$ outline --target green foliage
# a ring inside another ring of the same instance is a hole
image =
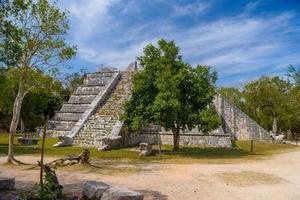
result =
[[[78,87],[82,85],[84,80],[84,75],[85,71],[83,70],[79,71],[81,72],[77,72],[69,74],[65,76],[63,81],[66,87],[66,89],[69,93],[69,95],[72,93],[74,93]]]
[[[300,69],[297,70],[293,65],[289,65],[287,72],[287,76],[292,79],[292,80],[295,84],[296,86],[300,86]]]
[[[62,83],[55,79],[47,75],[40,72],[39,76],[40,86],[43,84],[43,87],[36,88],[32,90],[28,93],[24,99],[22,108],[21,112],[21,116],[25,124],[26,130],[34,131],[35,128],[44,124],[45,115],[48,114],[52,116],[54,111],[60,108],[63,101],[64,93],[66,89],[62,87]],[[12,109],[13,105],[18,89],[18,83],[17,70],[13,68],[7,70],[5,69],[0,69],[0,87],[1,91],[0,96],[0,128],[7,130],[9,129],[9,125],[12,115]],[[32,73],[36,73],[34,70]]]
[[[146,157],[140,157],[135,148],[125,148],[107,151],[99,151],[95,148],[88,148],[91,152],[91,159],[95,161],[106,161],[105,163],[111,163],[113,165],[117,163],[118,165],[122,162],[133,163],[148,162],[176,163],[203,162],[226,162],[231,161],[224,159],[231,159],[232,162],[237,159],[243,159],[242,162],[246,159],[260,158],[264,155],[277,154],[284,151],[294,150],[298,148],[295,145],[258,142],[254,142],[254,153],[250,152],[250,141],[235,141],[236,148],[212,148],[202,147],[182,146],[179,152],[172,151],[172,145],[162,145],[163,154],[161,159],[158,152],[158,146],[153,146],[153,155]],[[82,153],[83,147],[72,146],[61,148],[56,148],[52,145],[58,142],[58,138],[47,138],[45,146],[45,155],[48,157],[62,157],[66,155],[76,155]],[[41,149],[41,140],[37,146],[29,145],[16,145],[15,149],[16,155],[28,155],[39,156]],[[7,134],[0,133],[0,157],[7,153]],[[116,173],[120,172],[119,168],[107,166],[104,163],[102,167],[100,173],[107,173],[103,171],[112,170]],[[110,169],[105,169],[107,167]]]
[[[291,66],[288,69],[289,77],[293,77],[293,81],[288,81],[278,77],[262,77],[259,79],[245,84],[241,91],[235,88],[220,88],[219,92],[241,108],[245,112],[268,131],[272,130],[274,119],[276,119],[279,132],[291,133],[293,137],[300,134],[300,118],[299,114],[300,106],[300,87],[297,81],[298,73],[296,69]]]
[[[55,171],[49,168],[51,167],[48,166],[43,166],[44,172],[43,181],[43,185],[39,185],[38,195],[38,199],[43,200],[54,200],[59,198],[62,194],[62,186],[59,184]]]
[[[180,130],[192,129],[197,126],[202,131],[207,132],[217,127],[219,124],[217,115],[211,110],[210,105],[215,94],[215,82],[217,78],[216,72],[210,72],[210,67],[197,65],[194,69],[188,63],[184,63],[179,53],[179,49],[172,40],[170,43],[162,39],[158,41],[158,48],[150,44],[144,48],[144,55],[138,58],[143,70],[137,73],[133,77],[133,86],[131,99],[125,105],[125,114],[123,118],[130,131],[138,131],[142,126],[146,126],[150,124],[156,124],[161,126],[168,130],[171,129],[174,133]]]
[[[234,87],[221,87],[217,89],[218,93],[222,94],[225,97],[231,102],[235,104],[237,106],[241,107],[243,104],[243,97],[242,92],[238,89]]]
[[[282,118],[281,119],[282,114],[286,112],[285,106],[287,101],[287,95],[291,87],[291,86],[287,81],[283,80],[278,77],[268,78],[270,77],[263,77],[255,81],[253,81],[245,85],[243,92],[243,96],[245,100],[245,106],[247,110],[248,108],[248,113],[255,119],[264,127],[271,131],[274,118],[276,118],[279,124],[285,123]]]
[[[12,0],[11,3],[3,4],[0,5],[1,9],[0,33],[1,37],[0,44],[0,62],[1,62],[8,67],[16,67],[24,69],[29,68],[36,68],[44,71],[48,70],[53,72],[57,70],[56,66],[62,63],[64,60],[69,59],[75,54],[76,47],[66,45],[64,35],[68,29],[68,22],[67,13],[62,11],[57,7],[56,2],[50,3],[46,0],[40,0],[36,1],[28,0],[23,1],[17,0]],[[27,73],[24,70],[23,73]]]
[[[71,94],[77,86],[81,84],[84,76],[80,73],[70,74],[63,80],[68,80],[63,82],[59,80],[53,78],[46,74],[40,72],[39,77],[39,85],[44,87],[38,87],[33,89],[25,96],[22,107],[21,112],[21,116],[27,131],[34,131],[37,126],[43,126],[46,115],[52,116],[55,110],[59,110],[63,102],[68,100]],[[18,91],[18,83],[17,70],[13,68],[9,69],[0,68],[0,129],[8,131],[10,125],[10,121],[12,117],[12,111],[14,100]]]

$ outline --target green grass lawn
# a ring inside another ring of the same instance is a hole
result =
[[[196,162],[221,163],[228,163],[236,161],[258,159],[264,158],[267,156],[289,151],[296,150],[296,146],[285,144],[276,144],[261,142],[254,142],[254,151],[250,152],[250,141],[237,141],[235,148],[228,149],[182,146],[179,152],[172,152],[172,145],[162,145],[162,158],[159,157],[158,152],[158,146],[153,147],[154,150],[152,156],[146,157],[139,157],[138,154],[137,149],[132,147],[115,150],[105,151],[99,151],[94,148],[88,148],[91,152],[91,159],[98,160],[117,160],[141,162],[151,162],[174,163],[191,163]],[[83,147],[74,147],[76,146],[55,148],[52,146],[59,140],[55,138],[46,138],[45,151],[45,155],[51,157],[61,157],[68,154],[78,154],[82,151]],[[19,145],[16,136],[15,141],[15,155],[39,155],[41,148],[41,139],[37,145]],[[3,156],[7,153],[8,134],[0,133],[0,155]]]

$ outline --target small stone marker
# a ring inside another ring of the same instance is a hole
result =
[[[152,145],[150,145],[147,143],[140,143],[139,151],[139,155],[142,156],[147,156],[151,155],[152,151]]]
[[[15,189],[15,178],[11,177],[0,177],[0,191],[13,190]]]
[[[91,199],[96,200],[101,199],[101,198],[103,194],[110,186],[107,184],[102,182],[94,181],[89,181],[85,183],[83,187],[83,194],[82,192],[83,197],[88,198],[86,199]]]
[[[140,192],[131,191],[126,189],[120,188],[109,188],[104,192],[102,197],[101,200],[143,200],[144,197],[143,194],[139,193]]]

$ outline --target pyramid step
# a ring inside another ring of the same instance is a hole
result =
[[[64,121],[55,121],[51,120],[50,122],[49,120],[48,128],[52,130],[59,130],[68,131],[73,130],[71,129],[75,126],[76,122]]]
[[[101,72],[87,73],[86,75],[87,79],[94,78],[110,77],[112,77],[118,72],[114,71],[109,71],[105,72]]]
[[[61,113],[57,112],[57,114],[56,112],[52,120],[57,121],[61,121],[76,122],[82,117],[82,113]]]
[[[90,108],[89,104],[63,104],[63,105],[60,111],[63,112],[79,113],[83,113],[84,112]]]
[[[81,94],[96,95],[97,95],[103,92],[105,88],[103,86],[99,86],[89,87],[81,86],[83,87],[78,87],[75,93],[75,94],[79,95],[79,94],[83,95]]]
[[[109,77],[96,78],[90,77],[92,78],[85,79],[84,82],[84,86],[96,86],[100,85],[100,86],[102,85],[103,86],[108,84],[112,79],[113,78]]]
[[[67,136],[70,132],[71,131],[56,130],[52,130],[50,129],[46,131],[46,135],[50,136],[51,137]]]
[[[82,96],[75,95],[71,95],[71,96],[68,102],[71,103],[78,103],[76,104],[81,103],[79,104],[84,103],[90,103],[95,99],[96,95],[82,95],[84,96],[80,95]]]

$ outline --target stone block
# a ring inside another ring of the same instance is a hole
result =
[[[104,192],[102,197],[101,200],[142,200],[144,199],[144,195],[138,192],[133,191],[121,188],[109,188]]]
[[[152,151],[152,146],[147,143],[140,143],[139,154],[139,156],[147,156],[151,155]]]
[[[84,184],[82,193],[83,197],[89,199],[93,200],[97,200],[101,199],[101,198],[103,194],[110,186],[107,184],[102,182],[94,181],[89,181]]]
[[[15,188],[15,178],[11,177],[0,177],[0,191],[10,190],[14,190]]]

